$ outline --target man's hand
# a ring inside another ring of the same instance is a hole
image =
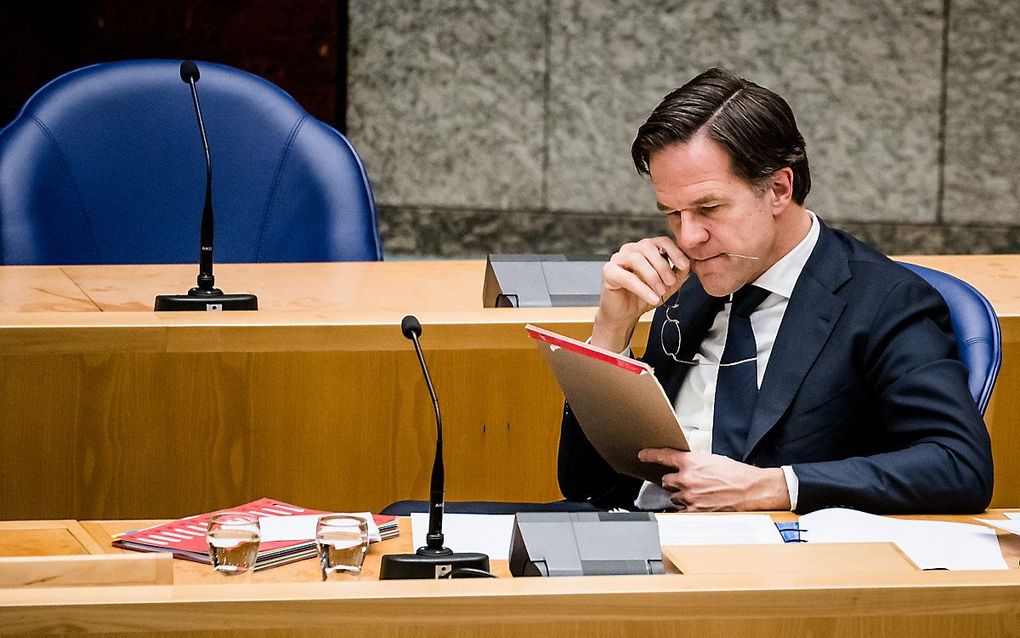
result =
[[[601,287],[600,303],[596,312],[591,341],[593,345],[617,352],[624,350],[629,344],[630,337],[639,318],[648,311],[660,305],[677,291],[690,274],[690,261],[669,237],[655,237],[624,245],[603,268]],[[673,263],[672,268],[667,258]]]
[[[669,448],[649,448],[640,451],[639,456],[640,461],[660,464],[678,470],[663,476],[662,487],[673,492],[670,499],[675,505],[688,511],[727,511],[790,510],[790,497],[782,468],[760,468],[742,463],[721,455],[677,451]]]

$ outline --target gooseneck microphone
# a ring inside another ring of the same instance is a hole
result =
[[[422,331],[422,326],[416,317],[409,315],[402,318],[401,329],[404,337],[412,341],[434,409],[437,435],[434,461],[431,478],[429,509],[429,527],[426,537],[426,545],[417,549],[416,554],[392,554],[383,556],[380,571],[380,579],[428,579],[456,576],[460,570],[463,575],[474,576],[486,574],[489,568],[489,556],[479,553],[455,553],[452,549],[445,547],[442,529],[445,501],[442,421],[437,397],[427,367],[419,341]]]
[[[212,162],[199,100],[196,83],[201,78],[196,62],[188,60],[182,62],[180,68],[180,74],[182,81],[189,85],[191,92],[202,143],[206,165],[206,184],[204,204],[200,232],[200,270],[197,279],[197,287],[201,290],[222,294],[222,292],[214,288],[213,262],[214,218],[212,203]]]
[[[202,143],[206,165],[206,182],[205,197],[200,229],[199,256],[199,271],[196,287],[190,289],[186,295],[158,295],[155,300],[154,311],[212,310],[257,310],[257,296],[250,294],[224,294],[221,290],[214,287],[215,281],[213,273],[214,215],[212,203],[212,162],[199,100],[196,84],[200,77],[198,66],[194,61],[186,60],[181,62],[180,71],[181,78],[190,88]]]
[[[443,547],[442,518],[445,505],[444,490],[445,477],[444,470],[442,428],[441,414],[437,397],[423,355],[419,340],[422,330],[421,324],[416,317],[409,315],[402,320],[401,329],[403,337],[412,340],[434,409],[437,433],[437,438],[430,489],[429,529],[426,538],[427,543],[423,550],[429,553],[444,554],[451,554],[453,550]]]

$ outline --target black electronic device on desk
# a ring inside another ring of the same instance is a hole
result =
[[[567,307],[571,306],[590,307],[599,305],[602,267],[609,261],[609,255],[522,254],[517,255],[493,254],[487,257],[486,272],[483,287],[483,307]]]
[[[442,531],[442,518],[445,505],[442,424],[438,401],[418,339],[422,332],[421,324],[415,317],[408,315],[402,320],[401,329],[404,336],[413,342],[414,346],[434,408],[437,431],[436,447],[431,480],[429,511],[429,528],[426,538],[426,545],[417,549],[414,554],[389,554],[382,557],[379,580],[396,579],[431,579],[449,577],[459,577],[490,576],[488,555],[478,553],[458,553],[444,546],[444,537]]]

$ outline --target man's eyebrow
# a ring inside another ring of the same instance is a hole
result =
[[[700,197],[690,202],[689,207],[696,207],[701,206],[707,203],[721,201],[726,199],[725,197],[719,194],[709,194]],[[675,212],[677,209],[665,205],[657,201],[656,204],[658,209],[663,212]]]

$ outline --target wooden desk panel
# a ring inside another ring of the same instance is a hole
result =
[[[691,546],[678,546],[679,554],[691,561],[693,573],[704,574],[799,573],[821,573],[816,569],[807,569],[809,563],[832,564],[838,555],[803,556],[800,565],[789,568],[768,554],[780,546],[792,549],[809,545],[790,543],[785,545]],[[132,554],[137,552],[112,547],[114,535],[127,531],[142,529],[166,522],[160,519],[83,521],[80,526],[94,541],[92,553]],[[386,554],[412,553],[414,549],[410,517],[398,517],[399,534],[396,538],[372,544],[366,558],[364,573],[360,576],[343,575],[342,579],[354,581],[378,580],[380,557]],[[253,584],[304,582],[318,579],[318,566],[313,559],[255,573],[253,577]],[[205,565],[182,560],[175,560],[175,582],[179,584],[213,583],[226,584],[230,580],[214,573]],[[1006,565],[1011,570],[1020,570],[1020,536],[990,526],[994,530]],[[990,510],[981,515],[918,515],[893,517],[911,520],[932,520],[981,525],[975,518],[1005,519],[1004,510]],[[497,557],[490,557],[491,571],[499,577],[510,577],[508,561]],[[778,522],[796,521],[798,517],[791,512],[770,512],[772,519]],[[913,566],[900,551],[898,560],[884,571],[904,571],[902,565]],[[855,567],[853,571],[883,571],[873,564]],[[836,547],[832,543],[813,547]],[[15,521],[7,524],[19,525],[24,523]],[[880,556],[885,550],[868,557]],[[712,568],[709,560],[718,563]],[[666,516],[680,516],[684,514],[668,514]],[[0,552],[6,546],[0,544]],[[51,551],[41,555],[55,554]]]
[[[481,310],[484,263],[476,261],[396,261],[287,264],[218,264],[216,268],[217,286],[227,292],[249,292],[258,295],[260,311],[291,312],[304,310],[323,312],[364,309],[378,316],[390,315],[398,318],[409,312],[408,306],[423,302],[424,308],[452,310],[470,315]],[[155,295],[169,293],[182,294],[195,285],[197,270],[195,265],[167,265],[158,267],[134,266],[66,266],[61,269],[105,312],[151,312]],[[362,306],[366,299],[373,300],[370,309]]]
[[[399,498],[425,498],[431,469],[435,428],[432,407],[413,352],[54,355],[0,358],[0,411],[0,518],[33,518],[74,513],[96,517],[119,513],[155,517],[207,511],[266,496],[326,509],[377,510]],[[560,498],[555,482],[555,457],[562,398],[536,350],[443,351],[427,355],[443,403],[448,499],[554,500]]]
[[[859,575],[830,578],[788,577],[781,584],[770,578],[746,578],[734,588],[732,578],[704,576],[600,577],[533,581],[497,580],[398,583],[392,582],[267,585],[227,592],[216,586],[87,588],[8,593],[3,633],[48,633],[68,631],[106,635],[198,636],[235,635],[290,636],[470,636],[531,637],[537,635],[600,637],[692,636],[895,636],[904,638],[938,636],[1013,636],[1020,620],[1017,579],[1012,571],[969,575],[941,572],[913,574],[869,581]]]
[[[31,313],[46,312],[57,313],[98,312],[99,308],[67,275],[59,266],[5,266],[0,269],[0,311],[17,313]]]
[[[108,539],[97,540],[95,534],[88,531],[76,520],[27,520],[23,521],[0,521],[0,558],[64,555],[85,555],[109,553],[110,547]]]
[[[419,636],[481,635],[508,636],[556,635],[561,636],[795,636],[806,635],[851,636],[1013,635],[1020,624],[1020,570],[969,572],[875,570],[831,573],[801,572],[713,573],[686,575],[380,582],[367,577],[327,583],[314,582],[314,560],[256,574],[254,583],[237,585],[201,565],[175,561],[174,586],[83,587],[52,590],[0,589],[1,634],[67,631],[115,635],[134,634],[212,636],[229,632],[241,635],[304,636],[328,635]],[[376,561],[382,551],[404,551],[410,546],[406,537],[373,545],[369,557]],[[100,538],[135,521],[107,521],[84,524]],[[305,565],[313,566],[310,574],[299,571]],[[734,549],[753,552],[753,546]]]
[[[331,579],[336,582],[369,582],[378,580],[382,555],[397,553],[413,553],[410,519],[402,516],[398,522],[400,534],[397,538],[371,544],[365,559],[363,572],[359,575],[342,574]],[[316,559],[307,559],[301,561],[257,572],[252,575],[252,585],[318,582],[322,579]],[[112,547],[113,535],[123,532],[152,526],[166,521],[155,519],[125,521],[121,520],[83,521],[81,525],[107,554],[138,554],[133,551]],[[182,560],[174,560],[174,583],[181,585],[192,585],[203,584],[223,586],[231,584],[231,578],[215,573],[208,565]],[[507,578],[511,576],[507,560],[496,558],[491,561],[491,571],[498,576]]]
[[[187,289],[194,277],[194,266],[124,266],[0,269],[0,281],[19,281],[14,290],[32,289],[34,272],[43,290],[63,276],[104,312],[27,305],[12,295],[0,296],[0,519],[76,517],[81,518],[182,516],[267,496],[327,509],[377,509],[397,498],[426,498],[434,434],[432,411],[411,346],[398,332],[403,313],[415,312],[426,327],[422,339],[441,402],[446,430],[447,496],[450,500],[554,500],[560,498],[554,476],[562,394],[522,327],[529,322],[584,339],[589,334],[592,308],[488,309],[479,307],[484,263],[476,261],[356,264],[224,265],[218,268],[219,283],[225,290],[257,292],[265,310],[254,313],[156,313],[149,311],[154,294]],[[986,420],[992,435],[996,469],[995,506],[1020,505],[1020,286],[1015,286],[1020,256],[903,258],[962,276],[987,294],[1000,315],[1004,338],[1004,366]],[[634,337],[642,345],[647,335],[647,316]]]

